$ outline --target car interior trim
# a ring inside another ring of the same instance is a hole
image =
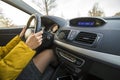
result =
[[[61,42],[57,40],[53,41],[56,42],[54,43],[60,46],[73,51],[78,53],[79,54],[80,54],[93,58],[103,61],[109,63],[119,66],[120,66],[120,56],[110,54],[96,51],[85,49],[71,45],[63,42]],[[107,57],[106,58],[106,56],[107,56]]]

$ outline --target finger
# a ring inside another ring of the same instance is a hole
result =
[[[24,36],[26,29],[26,27],[24,27],[21,32],[19,36],[22,37]]]
[[[42,42],[43,39],[41,39],[43,38],[39,39],[39,42]]]
[[[42,40],[44,39],[40,39],[39,41],[39,45],[43,44],[42,43]]]
[[[26,26],[22,29],[22,33],[24,33],[26,30]]]
[[[41,32],[38,32],[34,35],[39,36],[43,34],[43,31],[39,31]]]
[[[42,35],[37,37],[38,41],[40,39],[42,39]]]
[[[39,47],[42,43],[42,40],[39,44]]]

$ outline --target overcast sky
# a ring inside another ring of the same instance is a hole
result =
[[[88,11],[92,9],[94,4],[97,3],[99,3],[99,7],[104,11],[106,16],[113,16],[116,12],[120,12],[120,0],[56,0],[57,8],[52,12],[50,12],[56,15],[60,16],[61,14],[67,18],[70,18],[80,16],[88,16]]]

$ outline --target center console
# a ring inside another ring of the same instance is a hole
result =
[[[87,59],[84,57],[76,57],[78,56],[72,53],[74,52],[71,52],[62,48],[63,47],[56,47],[55,51],[56,51],[57,56],[59,57],[59,61],[61,62],[59,67],[57,69],[53,76],[52,80],[79,80],[85,76],[87,71],[88,71],[90,66],[92,62],[92,61]]]

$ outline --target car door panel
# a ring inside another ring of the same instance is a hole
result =
[[[5,29],[0,29],[0,46],[3,46],[4,45],[8,42],[15,36],[19,34],[22,28],[8,28],[10,29],[3,28]]]

